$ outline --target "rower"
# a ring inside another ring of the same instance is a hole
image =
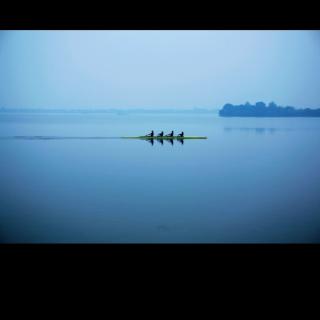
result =
[[[154,135],[154,131],[152,130],[150,134],[146,135],[147,136],[153,137]]]
[[[180,137],[184,137],[184,132],[183,131],[179,134],[177,135]]]
[[[171,137],[173,137],[174,133],[174,131],[171,131],[171,133],[166,135],[166,136]]]
[[[163,137],[164,134],[163,130],[162,132],[158,134],[158,137]]]

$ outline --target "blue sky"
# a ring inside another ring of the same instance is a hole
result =
[[[320,31],[314,31],[0,31],[0,107],[53,108],[97,107],[116,108],[189,108],[196,107],[219,108],[227,102],[236,103],[263,101],[267,102],[274,101],[279,104],[313,108],[320,107]]]

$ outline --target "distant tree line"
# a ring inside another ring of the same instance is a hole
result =
[[[291,106],[282,107],[277,105],[276,103],[272,102],[267,105],[263,102],[258,102],[254,105],[252,105],[248,102],[241,105],[233,105],[229,103],[224,105],[222,109],[219,111],[219,115],[225,117],[320,117],[320,109],[312,109],[308,108],[302,109],[297,109]]]

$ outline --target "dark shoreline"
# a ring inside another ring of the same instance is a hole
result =
[[[257,102],[254,106],[247,102],[246,104],[242,105],[238,105],[226,104],[219,112],[219,116],[224,117],[267,117],[271,118],[280,117],[320,117],[320,109],[310,109],[312,108],[299,109],[289,106],[283,107],[279,106],[272,102],[268,106],[263,102]]]

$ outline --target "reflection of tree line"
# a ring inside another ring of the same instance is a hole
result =
[[[276,132],[277,131],[290,131],[295,129],[285,128],[265,128],[261,127],[256,128],[242,127],[236,128],[226,127],[225,126],[224,131],[228,132],[235,131],[249,131],[254,132],[257,134],[263,134],[268,133],[272,134]]]
[[[158,141],[162,146],[164,143],[164,141],[166,141],[172,145],[173,147],[174,143],[173,139],[162,139],[156,138],[158,139],[145,139],[145,141],[147,141],[151,143],[151,145],[154,145],[154,140]],[[184,143],[184,139],[175,138],[177,139],[175,140],[179,142],[179,143],[183,145]]]

